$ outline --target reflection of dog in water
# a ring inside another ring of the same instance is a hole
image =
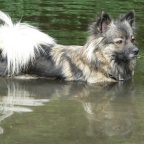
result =
[[[138,53],[138,49],[133,42],[135,41],[134,34],[134,11],[131,11],[120,17],[117,21],[113,21],[108,14],[102,12],[101,16],[94,22],[90,25],[89,30],[90,34],[84,46],[67,46],[61,45],[56,43],[53,38],[41,32],[37,29],[25,23],[21,23],[13,24],[10,17],[4,13],[0,11],[0,19],[5,23],[0,26],[0,52],[1,50],[0,59],[0,76],[14,76],[23,74],[27,74],[36,75],[39,77],[43,77],[63,79],[69,81],[73,81],[77,80],[92,83],[107,81],[113,81],[126,80],[132,77],[134,73],[134,68],[136,64],[136,57]]]
[[[33,106],[41,106],[44,104],[42,103],[48,102],[48,99],[37,99],[35,98],[35,94],[27,90],[27,87],[24,86],[19,84],[19,83],[9,80],[8,81],[4,80],[4,82],[1,78],[0,83],[0,123],[8,117],[9,117],[15,113],[16,112],[32,112],[33,110],[28,107]],[[3,134],[4,131],[2,127],[0,127],[0,134]]]
[[[6,87],[2,81],[0,81],[0,92],[7,92],[7,87],[9,93],[5,96],[0,96],[0,110],[1,116],[0,114],[0,120],[2,120],[1,118],[5,118],[11,115],[15,111],[24,111],[28,112],[29,109],[26,108],[26,106],[34,106],[40,105],[49,100],[58,100],[65,97],[66,99],[75,100],[79,102],[78,104],[82,105],[85,111],[86,117],[88,121],[88,125],[87,134],[90,136],[98,137],[105,136],[130,136],[132,130],[133,116],[135,112],[132,103],[133,96],[135,95],[135,91],[133,83],[128,81],[124,83],[112,83],[109,85],[87,85],[84,83],[74,83],[76,84],[69,83],[65,83],[57,82],[53,81],[49,82],[46,80],[15,80],[9,81],[8,79]],[[0,95],[6,95],[6,93],[0,93]]]
[[[89,124],[87,134],[90,136],[94,136],[95,138],[96,134],[99,137],[104,136],[118,136],[129,137],[131,134],[133,125],[132,127],[135,111],[132,104],[135,93],[134,87],[132,83],[128,84],[128,82],[125,86],[125,84],[117,84],[112,87],[107,87],[100,91],[95,95],[91,97],[87,98],[87,100],[81,100],[82,103],[84,108],[87,113],[87,117],[89,121]]]

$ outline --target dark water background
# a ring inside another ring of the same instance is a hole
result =
[[[42,29],[46,33],[57,39],[58,43],[69,45],[74,44],[83,45],[85,42],[87,34],[87,27],[90,22],[94,21],[96,17],[100,15],[101,11],[105,11],[115,18],[124,13],[132,9],[134,9],[136,13],[137,38],[137,44],[140,49],[140,54],[138,60],[135,76],[133,80],[128,82],[105,85],[88,85],[84,83],[68,83],[59,81],[37,80],[24,80],[0,79],[0,144],[143,144],[144,142],[144,61],[144,12],[144,0],[130,0],[126,1],[122,0],[60,0],[62,1],[54,0],[0,0],[0,10],[8,13],[13,19],[15,21],[21,20],[23,22],[27,22]]]

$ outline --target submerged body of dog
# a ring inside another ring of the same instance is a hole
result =
[[[84,81],[91,83],[101,82],[108,81],[113,81],[126,80],[132,77],[134,73],[134,68],[136,64],[136,57],[138,53],[138,48],[134,44],[134,11],[130,11],[119,19],[118,21],[113,21],[106,13],[102,12],[101,17],[95,22],[90,25],[89,30],[90,34],[85,45],[83,46],[66,46],[57,44],[54,39],[47,35],[41,32],[37,29],[29,25],[22,23],[13,24],[11,20],[8,16],[1,12],[0,14],[0,18],[5,24],[0,26],[0,48],[1,52],[0,59],[0,76],[14,76],[23,74],[27,74],[36,75],[39,77],[58,78],[69,81],[73,81],[77,80]]]

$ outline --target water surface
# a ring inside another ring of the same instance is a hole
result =
[[[94,20],[104,10],[114,18],[132,9],[134,9],[136,13],[137,38],[137,44],[140,49],[140,53],[137,65],[134,79],[124,83],[120,83],[97,85],[88,85],[84,83],[70,83],[61,81],[37,80],[17,80],[0,78],[0,144],[81,144],[142,144],[144,140],[144,69],[144,52],[143,48],[144,26],[144,15],[143,17],[144,3],[142,0],[137,1],[133,0],[124,1],[120,0],[111,0],[107,1],[95,0],[87,1],[89,0],[64,0],[60,1],[54,0],[16,0],[12,1],[8,0],[4,1],[0,0],[0,9],[12,16],[14,21],[17,21],[21,19],[22,22],[27,22],[42,29],[46,33],[56,38],[59,43],[67,45],[68,44],[73,44],[84,45],[86,38],[88,24]]]

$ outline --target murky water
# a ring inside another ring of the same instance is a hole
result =
[[[95,19],[101,12],[103,10],[107,12],[115,18],[120,14],[124,13],[132,9],[136,10],[136,24],[138,28],[137,37],[137,42],[140,49],[140,53],[135,75],[134,80],[123,83],[119,83],[106,85],[88,85],[84,83],[68,83],[60,81],[36,80],[24,80],[0,79],[0,144],[80,144],[142,144],[144,141],[144,64],[143,66],[144,58],[143,41],[144,33],[144,15],[143,17],[144,4],[143,0],[131,0],[127,1],[117,0],[118,1],[112,0],[107,1],[101,0],[63,0],[59,1],[55,0],[16,0],[12,1],[8,0],[4,1],[0,0],[0,9],[5,12],[9,13],[15,21],[22,19],[21,21],[26,22],[39,27],[45,32],[56,38],[59,43],[64,44],[84,44],[87,34],[87,25]]]

